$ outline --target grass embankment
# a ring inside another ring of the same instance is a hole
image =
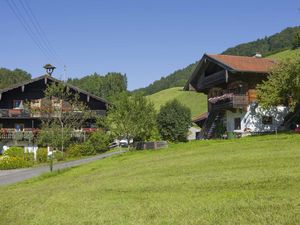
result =
[[[267,57],[267,58],[271,58],[277,60],[283,60],[288,58],[299,57],[300,55],[300,49],[297,49],[293,50],[287,50],[276,53]]]
[[[206,95],[192,91],[183,91],[183,87],[177,87],[173,88],[170,88],[156,93],[148,96],[146,97],[149,99],[154,103],[156,109],[159,110],[162,105],[171,100],[176,99],[180,102],[186,106],[191,109],[192,117],[194,117],[202,113],[207,111],[207,100]]]
[[[131,152],[57,173],[52,176],[45,176],[18,184],[0,188],[0,224],[28,225],[33,224],[113,224],[135,224],[139,225],[148,224],[225,224],[230,225],[263,224],[268,225],[281,224],[300,224],[300,135],[280,135],[274,136],[251,137],[237,140],[213,141],[202,141],[173,145],[167,149],[155,151],[149,151]]]

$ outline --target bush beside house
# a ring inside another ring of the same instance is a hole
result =
[[[0,169],[11,169],[20,168],[31,167],[34,163],[34,154],[32,153],[24,152],[24,149],[20,147],[12,147],[10,148],[4,152],[4,156],[2,157],[0,157]]]
[[[166,103],[165,105],[161,107],[160,111],[158,114],[157,119],[158,129],[163,139],[166,140],[173,142],[182,142],[187,141],[187,137],[189,129],[191,125],[191,113],[190,109],[183,105],[178,101],[176,99]]]

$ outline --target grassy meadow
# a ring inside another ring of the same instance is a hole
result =
[[[283,60],[288,58],[299,57],[300,55],[300,49],[297,49],[293,50],[289,49],[289,50],[282,51],[271,55],[267,57],[270,58],[277,60]]]
[[[140,225],[149,224],[153,225],[160,224],[181,224],[191,225],[195,224],[212,225],[218,224],[233,225],[289,225],[300,224],[300,135],[285,135],[252,137],[235,140],[198,141],[180,144],[171,144],[168,149],[153,151],[135,151],[116,156],[50,175],[49,174],[14,185],[0,187],[0,224],[6,225],[59,224],[67,225],[96,224],[135,224]]]
[[[183,104],[191,109],[192,117],[194,117],[202,113],[207,111],[207,100],[206,95],[192,91],[183,91],[183,87],[173,87],[175,88],[170,88],[156,93],[148,96],[146,97],[154,103],[156,109],[159,110],[162,105],[171,100],[176,99]]]

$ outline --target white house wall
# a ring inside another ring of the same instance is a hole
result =
[[[254,132],[263,132],[274,131],[280,129],[280,125],[282,125],[284,121],[284,117],[288,114],[288,108],[283,106],[274,107],[270,110],[264,110],[259,106],[253,107],[255,106],[248,106],[247,112],[238,111],[234,113],[230,111],[226,111],[224,118],[224,124],[226,127],[228,132],[243,132],[247,131]],[[241,118],[241,130],[234,130],[234,118]],[[267,125],[262,123],[263,116],[268,116],[272,117],[272,124]]]
[[[238,130],[235,130],[234,127],[234,119],[237,118],[241,118],[241,129],[239,130],[238,131],[244,130],[245,128],[243,124],[243,118],[244,118],[246,113],[244,112],[239,112],[239,111],[234,113],[230,111],[227,110],[225,115],[225,119],[224,121],[226,124],[226,128],[228,132],[233,132]]]

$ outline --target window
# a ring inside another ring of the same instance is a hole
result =
[[[263,116],[262,119],[262,123],[265,125],[272,125],[273,121],[273,117],[269,116]]]
[[[33,99],[35,100],[31,100],[31,107],[33,108],[37,108],[41,107],[41,99]]]
[[[241,128],[241,118],[235,118],[234,121],[234,130],[240,130]]]
[[[52,106],[55,108],[61,108],[62,104],[62,100],[55,98],[53,98],[52,101]]]
[[[18,123],[16,123],[15,126],[15,130],[18,131],[23,131],[24,129],[24,124]]]
[[[13,100],[13,108],[23,108],[23,100]]]

